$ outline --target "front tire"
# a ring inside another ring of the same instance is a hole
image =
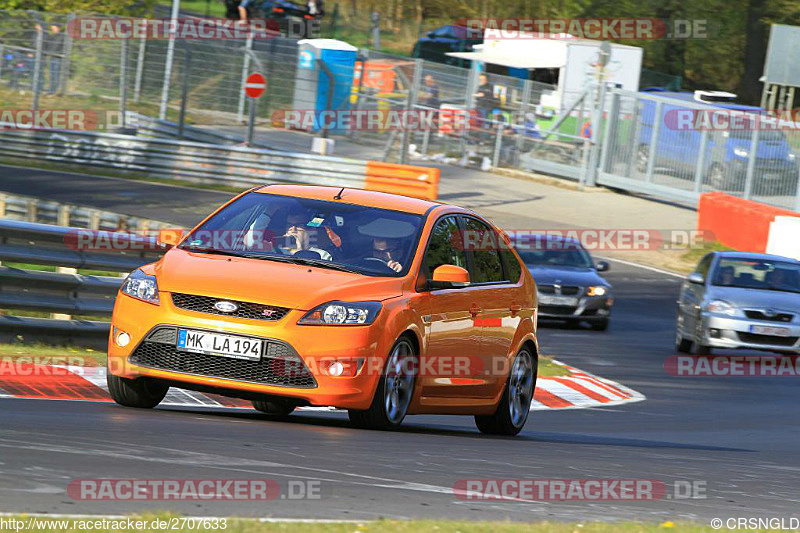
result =
[[[280,399],[271,399],[267,400],[252,400],[252,404],[255,409],[267,415],[284,417],[292,413],[296,407],[293,403]]]
[[[350,422],[357,428],[383,430],[393,430],[399,428],[405,417],[413,395],[416,380],[417,360],[416,350],[409,339],[402,336],[394,345],[387,359],[384,375],[380,379],[372,403],[367,410],[348,410]]]
[[[164,399],[170,387],[151,378],[144,377],[135,379],[122,378],[114,375],[109,372],[107,376],[108,389],[111,397],[115,402],[126,407],[141,408],[154,408]]]
[[[527,348],[523,348],[517,355],[508,378],[503,395],[494,414],[475,416],[475,422],[478,429],[483,433],[487,434],[512,436],[518,434],[524,426],[528,416],[535,389],[538,372],[538,361]]]

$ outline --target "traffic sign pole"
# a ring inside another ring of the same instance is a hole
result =
[[[248,76],[245,83],[245,92],[249,101],[249,117],[246,144],[252,146],[254,131],[254,124],[256,115],[257,101],[264,93],[266,88],[266,79],[263,74],[256,72]]]
[[[257,98],[248,97],[249,103],[249,118],[247,134],[247,140],[246,142],[247,146],[252,146],[253,137],[254,133],[254,125],[256,113]]]

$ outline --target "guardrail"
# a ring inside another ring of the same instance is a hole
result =
[[[227,145],[137,137],[117,134],[61,130],[57,131],[17,130],[0,130],[4,156],[74,164],[103,168],[125,173],[132,173],[196,183],[245,187],[271,182],[304,183],[351,187],[404,193],[434,199],[438,196],[439,169],[426,167],[402,166],[406,171],[399,177],[396,169],[373,170],[369,184],[367,178],[368,162],[356,160]]]
[[[154,238],[125,233],[113,233],[116,245],[124,244],[124,250],[89,251],[79,249],[80,236],[90,232],[84,229],[0,219],[0,261],[119,272],[127,272],[158,259],[165,250]],[[0,306],[4,308],[95,316],[111,316],[115,296],[124,278],[109,276],[99,276],[62,272],[52,272],[0,266]],[[60,319],[4,315],[0,317],[0,332],[13,335],[32,335],[36,338],[69,338],[84,344],[89,341],[97,343],[108,335],[109,323],[100,321]]]

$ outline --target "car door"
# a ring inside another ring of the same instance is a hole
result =
[[[509,257],[503,258],[504,242],[499,234],[482,220],[469,216],[461,216],[467,246],[471,287],[478,305],[475,323],[480,336],[479,357],[486,372],[485,381],[482,386],[475,391],[488,397],[494,396],[499,388],[503,386],[509,365],[513,339],[521,319],[519,313],[523,299],[523,288],[518,284],[521,274],[521,268],[511,252],[507,252]]]
[[[679,300],[678,309],[682,323],[682,331],[686,338],[692,338],[697,326],[697,320],[705,294],[705,289],[711,269],[714,257],[714,253],[709,253],[702,258],[695,269],[695,273],[700,273],[703,277],[704,281],[703,285],[692,283],[686,280],[683,283]]]
[[[474,314],[470,311],[477,305],[475,292],[468,287],[430,290],[425,287],[426,281],[431,279],[434,269],[441,265],[450,264],[467,268],[467,255],[463,248],[457,245],[461,234],[456,215],[445,215],[436,222],[428,242],[417,286],[422,290],[428,291],[428,296],[423,306],[423,318],[426,349],[421,356],[418,384],[421,388],[422,404],[431,403],[425,399],[459,396],[462,380],[451,369],[457,359],[469,360],[478,354],[479,333],[474,324]]]

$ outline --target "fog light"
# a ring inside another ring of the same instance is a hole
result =
[[[337,377],[342,375],[344,371],[344,365],[340,362],[337,361],[330,364],[328,368],[328,373],[332,376]]]
[[[712,338],[721,338],[721,330],[714,328],[710,328],[709,331],[709,336]]]
[[[121,347],[125,347],[129,344],[131,339],[129,334],[125,332],[121,331],[117,334],[116,339],[116,344]]]

